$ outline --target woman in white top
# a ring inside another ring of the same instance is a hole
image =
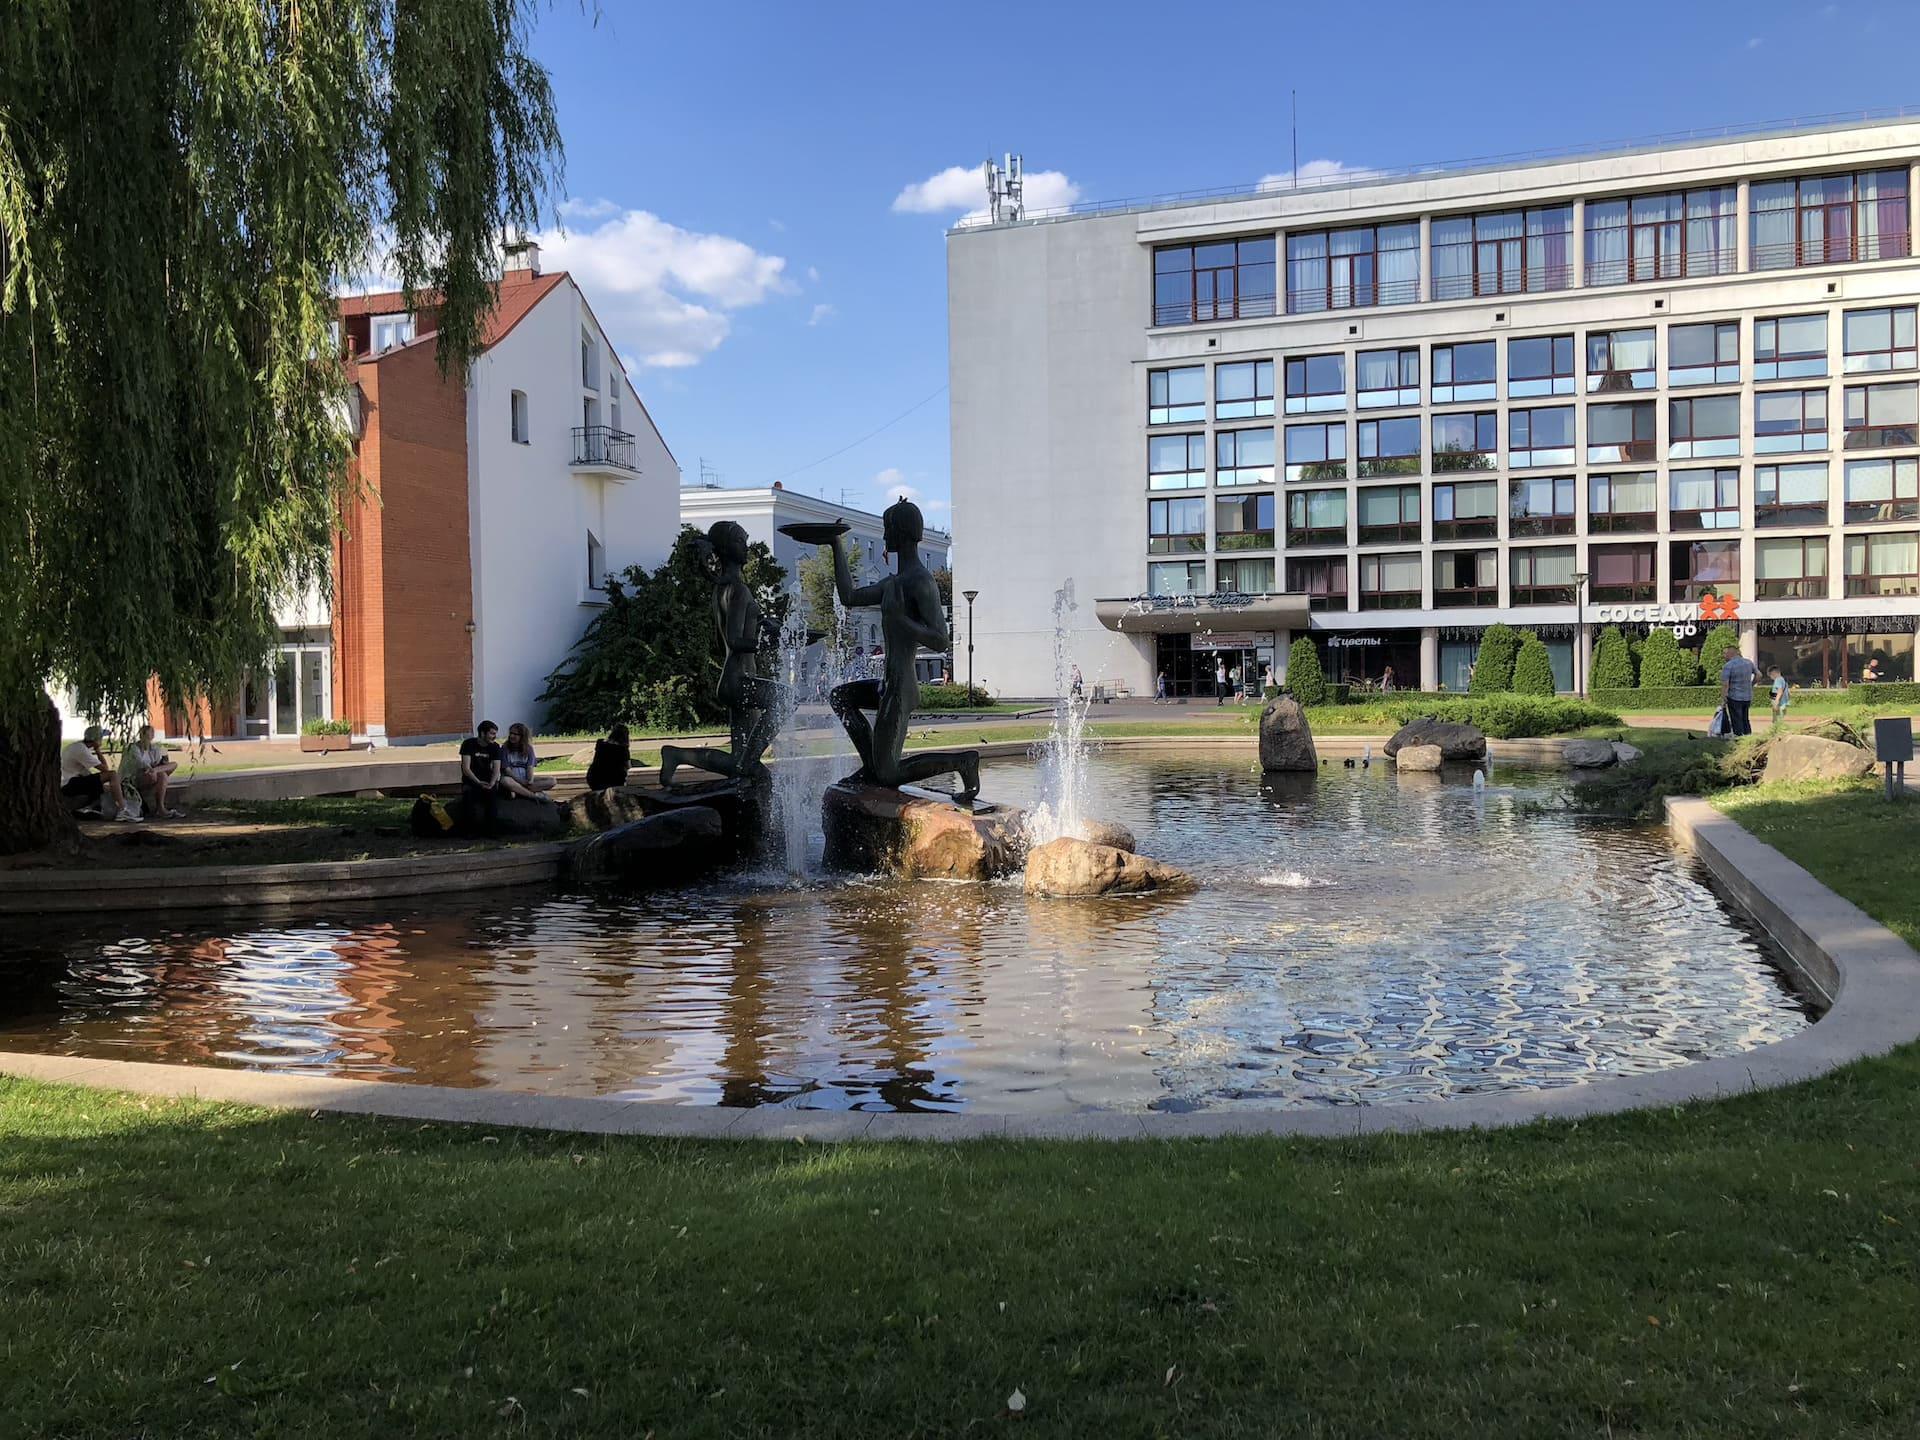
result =
[[[136,740],[123,751],[120,768],[123,787],[133,788],[147,805],[148,813],[169,818],[180,818],[183,812],[167,807],[168,783],[177,766],[155,742],[155,730],[150,724],[139,728]]]

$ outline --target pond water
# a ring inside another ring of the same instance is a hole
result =
[[[1144,852],[1189,868],[1203,884],[1193,895],[1095,901],[1029,900],[1018,886],[744,877],[652,894],[524,890],[477,897],[354,904],[273,917],[116,918],[28,931],[0,975],[0,1048],[687,1103],[1016,1113],[1414,1102],[1652,1071],[1777,1041],[1810,1022],[1771,964],[1768,943],[1726,907],[1659,828],[1604,825],[1552,811],[1560,777],[1504,769],[1479,793],[1467,774],[1397,776],[1389,765],[1264,780],[1246,758],[1114,754],[1090,762],[1087,812],[1131,825]],[[1034,765],[989,764],[985,794],[1018,805],[1034,800]]]

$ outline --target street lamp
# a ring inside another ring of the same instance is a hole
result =
[[[1576,590],[1576,629],[1573,651],[1573,662],[1576,696],[1583,700],[1586,695],[1584,671],[1581,662],[1581,647],[1585,639],[1584,628],[1584,591],[1589,578],[1589,573],[1575,571],[1572,577]]]
[[[967,703],[971,704],[973,689],[973,653],[974,649],[973,630],[973,604],[979,592],[976,588],[961,592],[968,605],[968,641],[967,650],[968,662]]]

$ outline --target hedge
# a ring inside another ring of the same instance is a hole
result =
[[[953,710],[991,706],[994,702],[991,695],[982,687],[976,685],[969,690],[966,686],[955,684],[927,684],[920,687],[917,708],[930,711]]]
[[[1315,648],[1310,637],[1303,635],[1294,640],[1290,646],[1286,682],[1289,693],[1305,708],[1324,703],[1328,697],[1328,685]]]
[[[1858,682],[1845,691],[1830,691],[1821,693],[1846,694],[1868,707],[1881,706],[1920,705],[1920,682]]]
[[[1720,688],[1718,683],[1710,684],[1621,689],[1593,687],[1588,694],[1594,703],[1627,711],[1698,711],[1709,713],[1719,705]],[[1920,683],[1900,682],[1857,683],[1846,689],[1793,686],[1791,697],[1793,702],[1833,699],[1870,709],[1920,705]],[[1755,707],[1764,708],[1768,703],[1768,678],[1763,674],[1755,680]]]
[[[1372,721],[1384,729],[1396,729],[1414,719],[1427,718],[1472,724],[1495,739],[1525,738],[1561,734],[1593,726],[1620,725],[1619,713],[1596,704],[1567,697],[1548,697],[1505,693],[1488,696],[1459,696],[1441,699],[1425,697],[1384,697],[1352,703],[1325,717],[1349,729],[1358,721]]]

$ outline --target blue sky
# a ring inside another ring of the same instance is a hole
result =
[[[941,174],[1011,149],[1025,154],[1030,195],[1098,200],[1252,182],[1289,168],[1288,89],[1298,88],[1300,162],[1393,167],[1920,102],[1910,62],[1920,36],[1920,6],[1906,3],[1622,3],[1587,9],[1513,4],[1311,6],[1216,3],[984,4],[680,4],[603,0],[597,26],[567,0],[558,0],[536,30],[536,52],[553,73],[567,153],[565,239],[549,245],[547,264],[573,268],[632,368],[636,384],[692,483],[704,459],[728,486],[771,482],[875,507],[907,486],[938,526],[949,524],[944,236],[972,182]]]

